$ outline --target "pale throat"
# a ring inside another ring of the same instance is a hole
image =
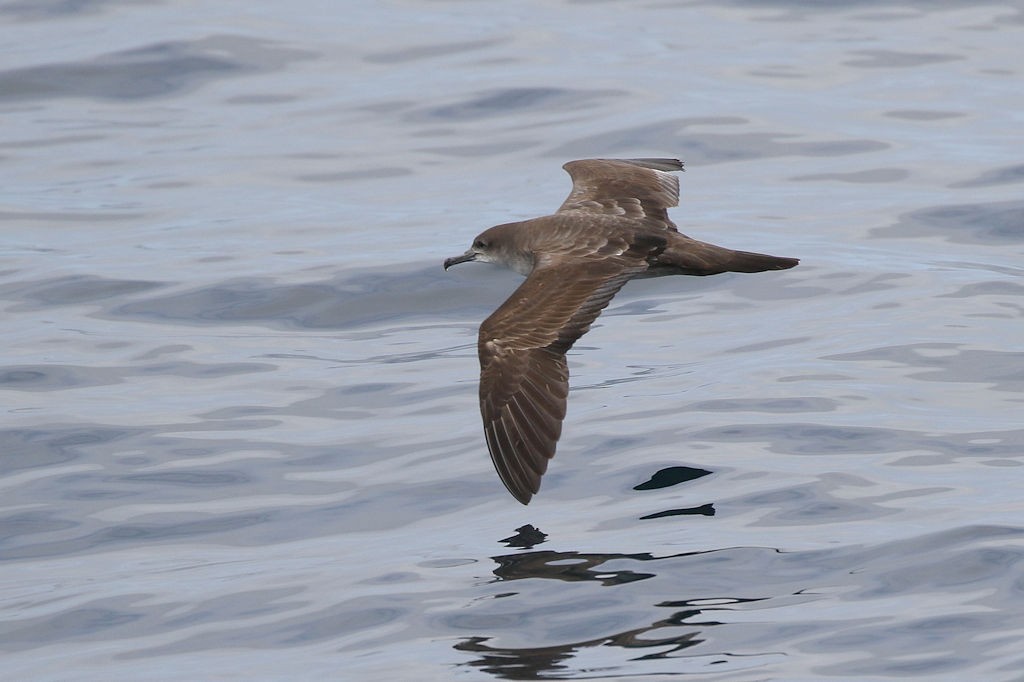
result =
[[[512,270],[524,276],[530,275],[536,263],[532,252],[515,249],[513,250],[504,250],[492,256],[491,261],[492,262]]]

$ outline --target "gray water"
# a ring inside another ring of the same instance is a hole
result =
[[[965,2],[484,2],[203,3],[24,0],[0,3],[0,236],[0,329],[0,678],[7,680],[453,680],[524,679],[874,680],[1024,680],[1024,327],[1024,103],[1021,5]],[[560,164],[577,157],[680,156],[687,164],[676,221],[683,232],[724,245],[803,259],[794,271],[631,282],[570,354],[572,393],[560,449],[533,504],[522,508],[503,490],[486,455],[477,406],[476,326],[517,284],[517,275],[474,264],[441,270],[485,226],[552,212],[570,189]]]

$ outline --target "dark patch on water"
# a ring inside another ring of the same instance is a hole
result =
[[[119,384],[133,377],[152,375],[161,375],[202,379],[214,379],[235,375],[274,371],[277,366],[265,363],[230,363],[208,364],[181,361],[135,366],[92,367],[53,364],[0,367],[0,390],[35,391],[59,391],[68,389]]]
[[[632,149],[659,148],[670,149],[681,158],[704,165],[745,160],[792,156],[801,157],[840,156],[881,151],[888,148],[888,144],[876,140],[853,139],[807,142],[797,140],[797,135],[790,133],[715,133],[703,131],[697,136],[687,129],[694,126],[706,127],[710,125],[735,125],[738,120],[727,118],[714,120],[682,118],[590,135],[567,142],[547,153],[549,157],[572,158],[594,156],[596,152],[607,156],[628,155]]]
[[[546,540],[547,535],[532,525],[528,524],[516,529],[516,533],[512,536],[502,539],[500,542],[510,547],[526,549],[530,549],[535,546],[542,543]]]
[[[674,516],[690,516],[694,515],[709,516],[714,516],[716,512],[713,504],[708,503],[697,507],[671,509],[646,515],[639,517],[640,520],[646,520],[662,518]]]
[[[105,428],[98,426],[86,426],[78,427],[49,424],[44,427],[7,429],[0,431],[0,441],[3,445],[3,455],[0,459],[0,475],[22,470],[46,468],[75,460],[82,456],[84,449],[97,446],[105,446],[138,433],[138,429]]]
[[[910,172],[904,169],[892,168],[875,169],[844,173],[823,173],[791,177],[791,181],[832,181],[862,184],[883,183],[890,183],[902,181],[910,176]]]
[[[476,41],[447,42],[424,45],[408,46],[393,50],[378,52],[365,56],[365,62],[381,64],[400,64],[406,62],[417,62],[457,54],[476,52],[500,44],[500,40],[474,40]]]
[[[943,53],[914,53],[890,50],[857,50],[850,53],[858,56],[858,58],[846,61],[845,65],[860,68],[880,68],[884,69],[895,68],[904,68],[922,66],[943,63],[951,61],[959,61],[965,59],[962,55]]]
[[[272,280],[252,278],[230,281],[185,292],[136,300],[113,307],[106,314],[172,324],[210,324],[239,323],[319,329],[345,329],[400,319],[407,325],[411,320],[482,319],[494,309],[521,279],[513,273],[494,273],[496,277],[483,277],[481,273],[459,274],[443,273],[439,260],[437,267],[401,272],[359,272],[321,283],[305,284],[287,284]]]
[[[994,390],[1024,392],[1024,352],[1014,352],[966,349],[954,344],[925,343],[901,346],[887,346],[831,356],[827,359],[860,362],[873,362],[882,361],[910,367],[922,367],[930,370],[909,375],[918,380],[964,383],[990,384]]]
[[[57,306],[96,302],[147,291],[163,286],[162,282],[139,280],[120,280],[91,275],[77,275],[50,279],[0,285],[0,297],[16,300],[23,300],[42,306]]]
[[[713,472],[703,469],[684,466],[674,466],[661,469],[651,476],[649,480],[632,488],[639,491],[660,489],[674,486],[706,476]]]
[[[170,41],[103,55],[90,60],[25,67],[0,72],[0,101],[14,101],[69,97],[126,100],[162,97],[224,77],[237,76],[284,67],[295,60],[312,58],[313,53],[275,45],[267,41],[238,36],[223,35],[204,38],[196,41]]]
[[[483,91],[455,103],[430,107],[412,112],[406,116],[412,122],[443,122],[472,121],[497,116],[517,116],[534,111],[549,113],[574,110],[593,105],[601,100],[622,97],[626,92],[619,90],[592,90],[533,87],[529,88],[509,88]]]
[[[0,13],[25,21],[33,20],[40,21],[51,20],[56,17],[61,17],[85,14],[100,13],[109,5],[120,6],[131,4],[142,6],[151,4],[155,6],[158,2],[146,2],[142,0],[130,0],[126,2],[122,0],[17,0],[5,3],[0,8]]]
[[[944,236],[952,242],[974,244],[1003,244],[1024,241],[1024,201],[1004,201],[981,204],[957,204],[927,208],[902,215],[896,224],[871,230],[871,235],[888,238],[906,238]]]
[[[1024,164],[1014,165],[983,171],[974,178],[950,184],[949,187],[954,188],[967,188],[997,186],[1007,184],[1014,184],[1024,182]]]

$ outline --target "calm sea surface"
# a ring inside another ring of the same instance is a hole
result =
[[[908,680],[1024,681],[1024,9],[1019,3],[933,2],[413,1],[293,3],[17,0],[0,3],[0,679],[21,681],[246,680]],[[728,246],[803,259],[787,272],[631,282],[570,354],[572,393],[560,449],[533,504],[523,508],[504,491],[487,457],[477,407],[476,327],[519,280],[486,264],[440,269],[485,226],[553,212],[570,188],[560,164],[578,157],[680,156],[688,165],[674,218],[683,232]]]

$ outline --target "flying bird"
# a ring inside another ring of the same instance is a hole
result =
[[[524,282],[479,327],[478,352],[481,369],[479,397],[487,448],[499,477],[515,499],[526,505],[537,491],[559,439],[566,410],[569,377],[566,354],[625,283],[633,278],[669,275],[711,275],[726,272],[758,272],[796,267],[798,259],[734,250],[695,240],[679,232],[666,210],[679,204],[679,182],[672,172],[685,170],[680,159],[637,159],[587,159],[568,162],[563,166],[574,182],[569,196],[554,214],[495,226],[479,234],[464,254],[444,260],[444,269],[469,261],[495,263],[527,276]]]

